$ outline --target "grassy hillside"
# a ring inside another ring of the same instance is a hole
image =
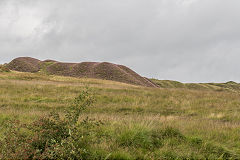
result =
[[[129,68],[125,66],[106,62],[92,62],[72,63],[58,62],[53,60],[49,60],[41,61],[37,59],[29,57],[20,57],[14,59],[8,64],[7,65],[8,68],[15,71],[35,73],[39,72],[51,75],[67,76],[81,78],[91,78],[109,80],[126,83],[130,84],[143,86],[148,87],[157,87],[155,84],[148,79],[141,76]]]
[[[217,91],[228,91],[239,92],[240,90],[240,84],[235,82],[231,81],[224,83],[182,83],[177,81],[167,80],[163,80],[151,79],[151,81],[152,81],[160,87],[162,88],[166,88],[185,89],[202,90]]]
[[[87,159],[164,159],[177,158],[182,159],[186,158],[203,159],[205,158],[214,159],[240,158],[240,110],[239,85],[233,82],[221,84],[183,84],[178,82],[166,81],[153,81],[159,84],[163,88],[149,88],[136,86],[113,81],[90,79],[84,78],[80,79],[68,77],[54,76],[49,76],[39,73],[0,72],[0,140],[4,139],[4,132],[8,129],[5,125],[9,119],[18,119],[21,123],[25,123],[29,124],[43,116],[47,115],[54,109],[62,115],[67,108],[72,105],[74,99],[87,85],[90,89],[91,94],[94,94],[95,100],[92,106],[86,109],[81,116],[79,121],[86,118],[100,120],[102,124],[98,126],[94,126],[91,132],[89,146],[85,151]]]

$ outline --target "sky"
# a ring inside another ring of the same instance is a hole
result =
[[[175,80],[183,82],[220,82],[233,81],[240,82],[240,8],[240,0],[0,0],[0,64],[6,63],[17,57],[21,57],[25,56],[37,58],[41,60],[50,59],[67,62],[81,62],[86,61],[109,62],[126,65],[141,75],[150,78]]]

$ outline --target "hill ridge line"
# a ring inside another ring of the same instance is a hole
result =
[[[41,72],[52,75],[67,76],[81,78],[83,77],[88,78],[92,78],[109,80],[121,82],[130,84],[143,86],[148,87],[158,87],[158,85],[146,78],[141,76],[129,68],[123,65],[115,64],[108,62],[91,62],[71,63],[61,62],[53,60],[46,60],[42,61],[31,57],[20,57],[14,59],[7,65],[9,69],[22,72],[33,72],[31,73]]]

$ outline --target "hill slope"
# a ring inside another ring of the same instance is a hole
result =
[[[18,58],[17,58],[13,60],[8,64],[8,68],[12,70],[24,72],[33,72],[31,73],[38,72],[40,69],[40,60],[29,57],[20,57]]]
[[[0,72],[0,145],[0,158],[1,160],[2,149],[6,148],[7,154],[13,151],[15,156],[25,155],[27,145],[23,145],[17,141],[14,143],[1,143],[5,135],[5,131],[11,131],[9,120],[15,121],[19,123],[23,126],[27,123],[33,124],[37,120],[47,116],[52,111],[58,111],[62,116],[67,108],[72,106],[74,99],[87,85],[95,98],[95,103],[81,114],[79,124],[84,120],[89,120],[84,123],[84,128],[79,129],[80,133],[84,132],[88,134],[77,138],[84,150],[86,142],[87,144],[86,155],[92,155],[88,159],[101,159],[102,157],[106,159],[240,159],[240,140],[239,136],[240,128],[240,105],[239,92],[196,89],[180,88],[171,89],[162,87],[161,89],[141,87],[113,81],[95,79],[67,77],[34,73],[11,71],[13,72]],[[21,140],[27,136],[30,141],[19,141],[25,144],[32,141],[35,138],[28,137],[38,135],[31,132],[26,132],[24,127],[22,135]],[[7,157],[4,159],[19,159],[22,157]],[[14,140],[16,136],[6,135]],[[102,122],[88,126],[92,122]],[[18,152],[14,152],[15,147],[19,147]],[[229,82],[228,85],[233,85],[233,82]],[[11,145],[5,148],[5,144]],[[87,128],[89,132],[85,132]]]
[[[151,79],[151,81],[152,81],[156,84],[161,88],[165,88],[184,89],[203,90],[210,91],[230,91],[239,92],[240,90],[240,84],[235,82],[231,81],[224,83],[182,83],[177,81],[167,80],[163,80]]]
[[[51,60],[40,61],[40,60],[29,57],[20,57],[11,61],[8,65],[9,69],[22,72],[42,72],[53,75],[55,75],[77,77],[95,78],[100,79],[111,80],[120,82],[149,87],[157,87],[157,85],[149,80],[149,79],[142,77],[132,70],[125,66],[106,62],[98,63],[100,62],[93,62],[71,63],[64,63]]]

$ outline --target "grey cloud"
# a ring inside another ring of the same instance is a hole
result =
[[[240,43],[240,21],[238,17],[240,13],[240,1],[236,0],[227,1],[223,0],[119,0],[73,0],[69,1],[63,0],[36,0],[32,1],[28,0],[2,0],[0,3],[0,63],[7,62],[18,56],[31,56],[42,59],[55,59],[63,61],[107,61],[127,65],[142,75],[162,79],[168,79],[179,80],[185,82],[203,82],[216,81],[214,82],[233,80],[240,82],[240,71],[238,74]]]

